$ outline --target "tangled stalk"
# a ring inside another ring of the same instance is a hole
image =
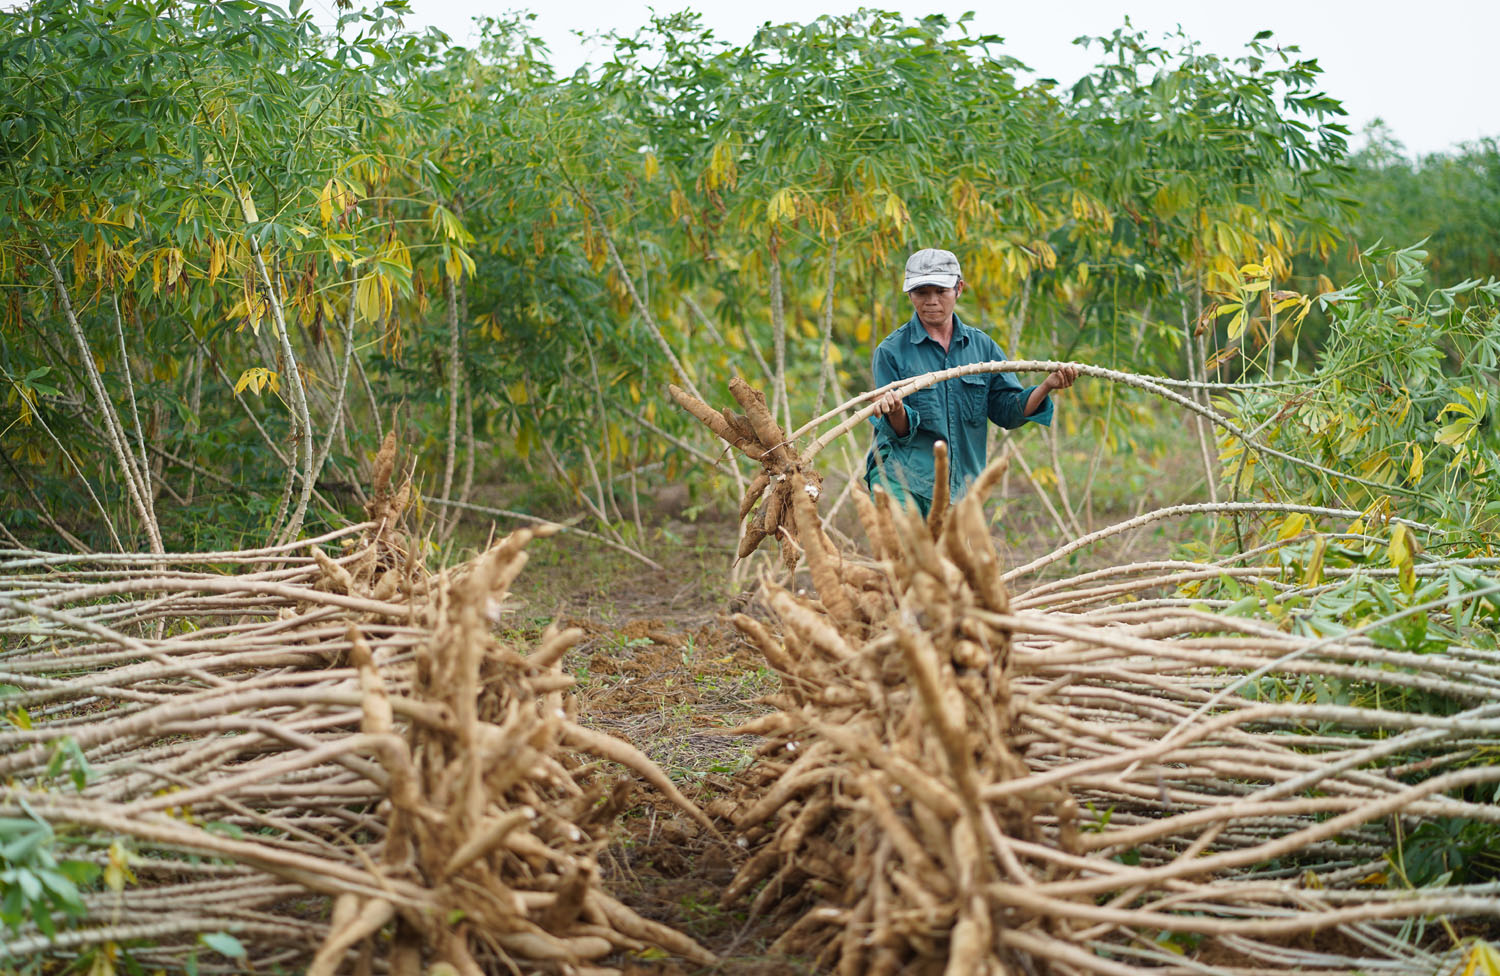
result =
[[[636,778],[608,776],[598,760],[627,767],[712,831],[712,823],[633,745],[579,725],[562,658],[583,632],[553,626],[528,650],[496,638],[492,618],[544,528],[516,531],[471,563],[432,575],[399,527],[410,485],[392,490],[393,436],[380,452],[368,523],[309,542],[249,552],[125,559],[6,553],[7,593],[0,601],[0,677],[13,726],[0,735],[0,816],[45,825],[60,857],[104,868],[105,889],[78,895],[82,917],[54,935],[46,912],[34,910],[0,945],[0,955],[13,963],[43,953],[70,960],[89,948],[112,952],[144,938],[150,945],[128,950],[143,967],[183,966],[205,933],[239,937],[255,970],[298,966],[322,976],[348,966],[412,976],[439,962],[466,976],[508,970],[587,974],[615,972],[605,958],[622,951],[664,950],[704,964],[714,957],[689,938],[628,908],[603,889],[598,862],[615,817],[630,801]],[[158,619],[173,622],[164,636],[147,636]]]
[[[1361,636],[1313,641],[1262,623],[1207,611],[1182,600],[1121,602],[1212,566],[1143,564],[1047,583],[1012,598],[981,507],[1002,469],[992,464],[957,505],[937,497],[926,521],[885,495],[854,494],[875,562],[832,547],[793,462],[787,475],[797,509],[795,549],[805,553],[813,593],[762,583],[773,626],[743,614],[733,621],[783,679],[771,713],[739,729],[765,738],[734,794],[709,807],[749,845],[749,855],[722,899],[784,925],[774,948],[837,973],[1261,973],[1315,970],[1429,973],[1452,961],[1452,949],[1415,943],[1403,923],[1433,917],[1500,917],[1494,884],[1415,888],[1402,884],[1387,856],[1422,819],[1444,817],[1500,824],[1500,808],[1473,798],[1500,780],[1500,766],[1471,764],[1475,745],[1500,733],[1500,660],[1475,648],[1447,656],[1379,650]],[[1330,686],[1373,690],[1391,700],[1422,692],[1456,703],[1449,716],[1229,691],[1260,670],[1267,681],[1312,676]],[[946,485],[946,453],[939,447],[935,484]]]

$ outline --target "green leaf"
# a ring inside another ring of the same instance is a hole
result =
[[[16,869],[14,873],[14,879],[21,889],[23,896],[34,904],[43,896],[43,887],[39,878],[30,869]]]
[[[29,899],[32,919],[39,931],[50,939],[56,936],[56,927],[51,917],[50,907],[38,896],[37,898]]]
[[[0,885],[3,890],[3,897],[0,897],[0,918],[15,931],[24,918],[25,900],[19,885]]]
[[[79,915],[85,914],[86,910],[77,886],[67,877],[58,871],[44,870],[37,873],[40,881],[56,898],[57,903],[70,914]]]
[[[88,886],[96,882],[102,875],[102,867],[92,862],[75,860],[65,860],[58,863],[58,870],[79,886]]]
[[[94,772],[78,742],[70,736],[64,740],[66,750],[72,762],[70,774],[74,786],[77,791],[82,792],[94,776]]]
[[[200,940],[207,948],[233,959],[244,959],[247,955],[245,948],[238,939],[226,932],[200,934]]]
[[[1256,615],[1260,607],[1260,598],[1255,595],[1246,595],[1232,604],[1223,611],[1227,615],[1231,616],[1248,617]]]

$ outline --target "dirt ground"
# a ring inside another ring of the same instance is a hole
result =
[[[658,544],[646,546],[664,567],[657,571],[614,551],[567,534],[532,545],[530,563],[515,586],[511,617],[519,643],[528,643],[554,618],[588,634],[566,659],[577,680],[578,713],[585,723],[632,742],[665,770],[685,793],[702,807],[731,785],[728,777],[752,759],[756,738],[729,735],[730,729],[762,712],[755,699],[774,691],[778,681],[727,621],[733,611],[749,604],[748,592],[729,580],[737,529],[731,517],[708,515],[690,524],[663,518],[655,528]],[[722,958],[721,966],[706,969],[671,959],[625,960],[625,971],[643,976],[696,973],[764,974],[809,971],[790,960],[767,960],[766,947],[780,930],[772,920],[752,920],[718,907],[720,894],[735,872],[732,855],[666,802],[642,788],[634,809],[620,821],[617,839],[603,859],[612,892],[642,914],[684,930]]]

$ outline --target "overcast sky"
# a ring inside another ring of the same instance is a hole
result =
[[[1018,0],[984,3],[918,3],[897,0],[739,0],[733,3],[683,0],[549,0],[545,2],[482,3],[477,0],[412,0],[411,26],[437,25],[460,43],[473,39],[473,16],[525,8],[537,13],[536,31],[549,45],[554,66],[566,71],[600,55],[603,48],[582,43],[573,32],[633,31],[647,22],[652,6],[660,13],[696,9],[719,38],[743,44],[763,22],[808,21],[823,13],[849,13],[863,4],[915,14],[975,12],[972,31],[1002,35],[1006,52],[1042,74],[1069,84],[1093,65],[1092,55],[1070,42],[1080,34],[1108,34],[1128,16],[1155,39],[1179,26],[1213,53],[1238,54],[1257,31],[1270,28],[1280,43],[1300,45],[1304,56],[1316,57],[1324,69],[1324,90],[1344,103],[1355,135],[1373,118],[1383,118],[1410,154],[1433,152],[1485,136],[1500,136],[1500,83],[1497,79],[1495,46],[1500,39],[1500,0],[1262,0],[1230,4],[1213,0]],[[333,0],[313,0],[309,8],[330,7]]]

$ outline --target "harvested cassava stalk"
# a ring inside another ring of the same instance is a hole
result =
[[[745,528],[736,556],[745,559],[768,537],[780,544],[783,563],[789,569],[795,566],[803,551],[797,542],[799,510],[794,494],[803,493],[814,502],[820,496],[822,479],[810,467],[803,464],[772,415],[763,395],[736,376],[729,387],[746,414],[742,416],[727,410],[716,410],[677,386],[668,386],[671,397],[725,442],[763,466],[753,478],[739,504],[739,517],[742,523],[755,512]]]
[[[795,542],[805,554],[815,596],[765,582],[761,599],[775,620],[734,619],[784,682],[773,713],[743,727],[766,737],[754,762],[710,811],[739,833],[750,852],[724,893],[725,904],[792,921],[773,947],[835,972],[988,973],[1296,972],[1316,956],[1250,938],[1330,938],[1342,971],[1432,973],[1447,945],[1414,946],[1408,920],[1439,915],[1500,918],[1500,899],[1491,883],[1417,888],[1396,884],[1381,858],[1424,816],[1490,823],[1494,809],[1465,792],[1500,781],[1500,766],[1463,766],[1476,742],[1500,732],[1500,659],[1476,647],[1445,655],[1408,655],[1371,647],[1360,635],[1312,641],[1257,621],[1214,614],[1197,607],[1131,604],[1136,593],[1225,570],[1178,561],[1046,583],[1012,600],[980,505],[999,468],[991,466],[966,496],[926,523],[882,493],[855,502],[881,568],[858,581],[821,529],[813,500],[796,499]],[[1419,692],[1442,699],[1447,714],[1330,705],[1287,696],[1274,703],[1225,691],[1267,668],[1267,680],[1307,675],[1392,697]],[[1200,961],[1158,949],[1171,932],[1189,933],[1173,947],[1196,946]],[[807,465],[792,461],[787,481],[808,477]]]
[[[78,918],[64,918],[64,903],[43,901],[0,939],[0,968],[49,956],[71,963],[87,948],[147,938],[141,965],[176,970],[201,949],[199,935],[229,931],[246,947],[246,971],[417,973],[444,963],[459,973],[612,973],[610,954],[662,949],[708,965],[714,957],[688,937],[637,915],[603,891],[598,858],[630,790],[574,755],[622,761],[712,831],[716,828],[649,759],[624,742],[574,724],[562,658],[583,631],[550,627],[530,654],[493,636],[489,616],[525,564],[527,543],[552,528],[518,530],[471,563],[431,576],[413,552],[400,525],[410,486],[392,486],[396,442],[388,437],[378,456],[369,516],[359,533],[255,552],[210,554],[211,567],[180,554],[119,559],[0,552],[0,563],[22,571],[0,579],[0,633],[33,637],[4,644],[0,699],[12,720],[0,735],[0,816],[15,824],[45,823],[59,860],[90,860],[124,891],[83,894]],[[202,882],[208,867],[232,874],[232,883]],[[164,615],[174,622],[164,637],[150,622]],[[46,937],[53,914],[62,932]]]

